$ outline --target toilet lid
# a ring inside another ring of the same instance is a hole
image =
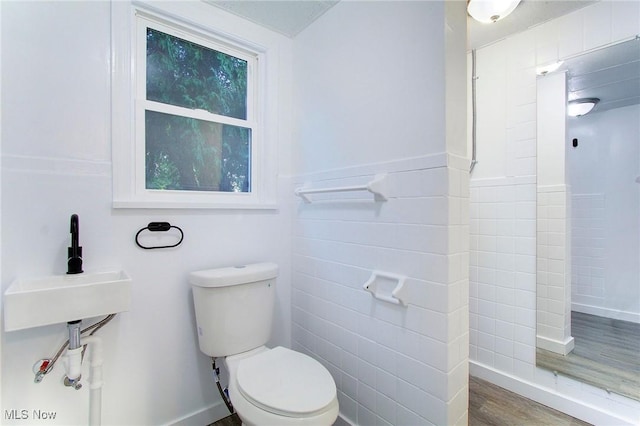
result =
[[[310,416],[322,411],[336,398],[336,388],[332,376],[318,361],[306,355],[281,347],[277,347],[240,361],[237,371],[237,381],[239,390],[245,398],[255,405],[267,411],[284,416],[293,417]]]

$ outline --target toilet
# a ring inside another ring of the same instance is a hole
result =
[[[200,350],[207,355],[215,358],[222,357],[229,373],[229,397],[244,426],[299,425],[329,426],[333,424],[338,415],[338,403],[335,382],[326,368],[316,360],[304,354],[282,347],[269,348],[265,346],[270,337],[275,301],[275,288],[278,266],[272,262],[205,270],[190,273],[189,279],[193,292],[197,331]]]

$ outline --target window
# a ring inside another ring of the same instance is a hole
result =
[[[251,59],[239,58],[237,52],[233,55],[225,52],[220,47],[201,41],[195,42],[170,34],[170,30],[141,19],[146,44],[145,57],[146,72],[139,76],[140,97],[145,99],[140,102],[145,117],[136,117],[144,122],[144,143],[145,173],[144,180],[146,190],[175,190],[198,191],[251,192],[251,138],[255,131],[249,119],[253,112],[249,100],[252,87],[248,82]]]
[[[274,168],[264,164],[272,157],[265,154],[263,129],[259,122],[261,104],[258,87],[260,73],[264,71],[258,60],[265,58],[262,52],[189,25],[132,7],[134,17],[131,30],[130,55],[121,52],[114,58],[125,63],[127,57],[131,58],[130,113],[133,123],[128,133],[119,129],[114,130],[114,207],[255,207],[265,203],[269,180],[264,171]],[[125,102],[126,89],[115,93],[113,102]],[[114,114],[122,118],[121,124],[126,126],[125,112],[118,114],[116,106]]]

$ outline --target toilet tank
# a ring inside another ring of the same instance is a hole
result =
[[[189,281],[192,287],[200,350],[209,356],[220,357],[241,353],[265,345],[270,338],[275,296],[275,281],[279,267],[273,263],[254,264],[190,272]]]

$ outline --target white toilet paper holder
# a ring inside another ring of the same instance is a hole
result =
[[[408,293],[407,288],[404,287],[406,277],[401,275],[380,271],[373,271],[371,276],[369,279],[363,286],[365,290],[372,294],[372,296],[378,299],[389,303],[407,306],[407,299]]]

